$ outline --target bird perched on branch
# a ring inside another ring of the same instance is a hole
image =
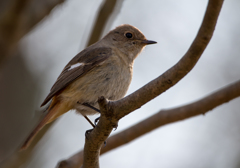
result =
[[[134,60],[146,45],[157,43],[154,41],[147,40],[140,30],[130,25],[125,24],[117,27],[96,43],[88,47],[75,56],[65,67],[50,90],[50,92],[41,105],[42,106],[46,105],[50,100],[50,104],[47,108],[45,116],[25,141],[21,149],[27,148],[35,136],[45,125],[51,122],[61,115],[73,109],[80,113],[87,119],[87,115],[95,114],[99,108],[97,101],[99,96],[103,96],[110,100],[117,100],[123,98],[129,87],[132,77],[132,71]]]

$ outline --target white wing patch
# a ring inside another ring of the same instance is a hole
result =
[[[78,63],[71,65],[69,69],[67,70],[69,71],[75,68],[83,65],[83,63]]]

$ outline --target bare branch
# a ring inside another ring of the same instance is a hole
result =
[[[152,116],[117,134],[108,138],[107,142],[107,146],[101,149],[101,155],[111,150],[128,143],[141,136],[161,126],[186,119],[198,115],[204,114],[219,106],[240,96],[240,81],[238,81],[232,84],[231,84],[226,87],[219,90],[199,100],[187,105],[167,110],[162,110]],[[80,166],[83,162],[83,151],[81,151],[69,158],[68,160],[62,161],[62,163],[76,165]]]
[[[119,119],[133,111],[139,108],[146,103],[167,90],[178,82],[191,71],[199,59],[201,55],[207,46],[213,34],[216,24],[218,16],[220,12],[223,0],[209,0],[208,6],[201,26],[196,37],[186,54],[182,57],[180,61],[167,71],[157,78],[130,95],[118,101],[112,103],[115,111],[120,111],[117,114]]]
[[[97,126],[94,130],[87,135],[86,142],[84,148],[84,156],[83,167],[99,167],[98,161],[95,161],[98,157],[91,157],[98,155],[100,150],[101,145],[106,139],[112,130],[117,124],[119,119],[120,119],[131,112],[139,108],[146,103],[162,93],[174,85],[184,77],[194,67],[210,40],[213,34],[216,24],[218,16],[220,12],[222,6],[223,0],[209,0],[207,10],[200,29],[195,39],[187,52],[179,62],[163,74],[138,90],[130,95],[120,100],[116,101],[111,101],[109,102],[102,98],[99,99],[99,104],[101,112],[101,117]],[[73,167],[81,165],[78,161],[75,161],[65,165],[70,165]],[[86,149],[91,150],[91,152],[85,152]],[[77,162],[77,165],[72,164]],[[178,113],[174,115],[178,116]],[[74,158],[78,158],[75,155]],[[67,163],[66,161],[63,163]]]
[[[113,136],[108,139],[108,145],[101,150],[101,155],[102,154],[117,147],[127,143],[161,126],[192,117],[198,115],[204,114],[221,105],[240,96],[240,80],[207,96],[197,101],[187,105],[171,109],[166,110],[162,110],[157,113],[156,114],[133,126]]]

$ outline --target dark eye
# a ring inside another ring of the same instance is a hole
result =
[[[132,38],[132,33],[127,33],[124,35],[128,38]]]

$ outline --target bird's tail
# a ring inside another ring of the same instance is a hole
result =
[[[54,100],[50,105],[47,110],[47,114],[46,115],[41,121],[35,128],[28,137],[25,141],[20,150],[23,150],[27,148],[31,143],[34,138],[41,129],[47,124],[51,122],[61,115],[61,114],[58,113],[62,110],[60,108],[62,104],[60,103],[54,103]]]

